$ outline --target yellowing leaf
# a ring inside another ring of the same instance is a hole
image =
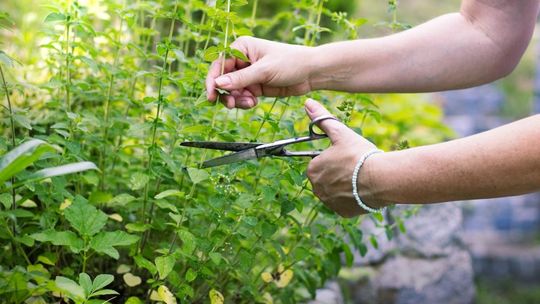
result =
[[[116,273],[119,274],[123,274],[128,272],[132,269],[131,268],[129,265],[121,264],[117,267]]]
[[[128,272],[123,275],[123,279],[127,286],[128,285],[130,287],[134,287],[139,285],[142,283],[142,279],[138,276],[132,274]]]
[[[63,210],[69,207],[70,205],[71,207],[72,201],[68,199],[65,199],[63,203],[60,205],[59,210]]]
[[[277,272],[280,273],[284,272],[284,270],[285,270],[283,265],[282,264],[278,265],[278,267]]]
[[[275,303],[273,301],[273,297],[267,292],[266,291],[263,295],[263,300],[264,302],[262,303],[267,304],[271,304]]]
[[[287,270],[282,273],[280,273],[279,278],[275,283],[278,288],[283,288],[287,286],[290,282],[292,279],[294,273],[291,269]]]
[[[150,300],[155,301],[160,301],[160,302],[162,301],[157,291],[153,290],[152,289],[150,296]]]
[[[33,208],[37,207],[37,205],[33,200],[29,200],[29,199],[27,200],[20,205],[21,207],[28,208]]]
[[[271,273],[267,272],[263,272],[262,274],[261,272],[261,278],[264,282],[268,283],[274,280],[273,279],[273,278]]]
[[[109,218],[113,220],[118,222],[122,222],[123,220],[122,216],[120,214],[116,213],[108,215]]]
[[[158,288],[158,293],[159,299],[167,304],[176,304],[177,302],[176,298],[174,296],[166,286],[162,285]]]
[[[213,304],[223,304],[224,302],[224,296],[218,291],[214,289],[213,289],[209,291],[210,303]]]

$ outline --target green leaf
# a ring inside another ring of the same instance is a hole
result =
[[[86,236],[92,236],[99,232],[107,222],[107,215],[102,211],[93,206],[88,203],[78,202],[77,201],[72,204],[68,208],[64,210],[64,215],[73,228],[78,231],[81,235]]]
[[[222,255],[219,253],[215,252],[211,252],[208,254],[210,258],[214,264],[218,265],[220,264],[222,259]]]
[[[12,205],[13,201],[12,199],[12,195],[9,193],[3,193],[1,194],[0,195],[0,202],[5,208],[6,209],[10,209]]]
[[[187,282],[191,282],[197,278],[198,273],[196,271],[191,268],[186,272],[185,277],[185,278]]]
[[[93,290],[92,285],[92,281],[89,275],[85,273],[80,273],[79,276],[79,285],[83,288],[85,292],[85,296],[87,297],[91,294]]]
[[[372,245],[375,249],[379,249],[377,248],[379,247],[378,242],[375,236],[373,235],[371,235],[370,238],[369,238]]]
[[[56,246],[68,246],[74,253],[78,253],[82,250],[84,245],[83,240],[78,237],[74,232],[70,231],[56,231],[52,229],[49,229],[44,231],[30,235],[34,239],[41,242],[49,242]]]
[[[130,181],[130,186],[131,190],[139,190],[146,186],[147,183],[149,182],[150,178],[148,175],[138,172],[136,172],[131,176]]]
[[[0,158],[0,184],[7,180],[16,174],[32,164],[37,160],[46,152],[51,152],[55,149],[42,140],[34,139],[21,144]]]
[[[116,291],[111,289],[104,289],[100,290],[91,294],[91,298],[92,297],[107,295],[118,295],[120,294]]]
[[[94,163],[85,161],[86,162],[81,162],[75,163],[54,167],[43,169],[35,172],[27,176],[18,183],[16,184],[17,186],[26,183],[38,181],[43,179],[48,178],[65,175],[91,170],[99,170]]]
[[[68,278],[61,276],[57,276],[55,280],[56,287],[66,294],[71,298],[77,300],[81,300],[85,298],[85,292],[83,288],[84,287],[79,286],[76,282]]]
[[[162,199],[171,196],[183,197],[185,193],[178,190],[167,190],[158,194],[153,198],[158,199]]]
[[[209,178],[209,173],[204,170],[193,168],[187,168],[188,174],[190,178],[194,184],[197,184]]]
[[[196,246],[196,240],[194,235],[190,232],[186,230],[178,230],[178,234],[183,243],[181,249],[186,255],[191,255],[194,250]]]
[[[175,262],[175,258],[173,256],[169,255],[168,256],[164,256],[158,257],[155,259],[155,263],[157,270],[159,274],[159,279],[162,280],[166,278],[172,270],[174,266]]]
[[[113,247],[120,246],[127,246],[132,244],[138,241],[139,237],[134,235],[129,234],[123,231],[115,231],[113,232],[101,232],[91,239],[90,243],[90,247],[97,252],[106,254],[115,259],[119,259],[119,252]]]
[[[92,285],[93,290],[96,291],[102,289],[114,281],[114,276],[109,274],[100,274],[94,278]]]
[[[66,15],[57,12],[53,12],[46,16],[44,22],[48,23],[49,22],[56,22],[63,21],[67,20]]]
[[[211,62],[216,60],[219,58],[221,51],[218,47],[214,46],[212,46],[208,48],[204,51],[203,58],[205,61]]]
[[[153,275],[155,275],[157,273],[157,269],[155,265],[150,261],[146,259],[140,255],[138,255],[134,257],[134,262],[135,260],[136,265],[142,268],[146,269]]]
[[[230,52],[232,56],[245,62],[248,63],[250,62],[249,58],[243,53],[237,49],[231,48]]]

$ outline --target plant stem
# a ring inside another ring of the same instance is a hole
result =
[[[146,168],[147,172],[151,171],[153,159],[153,150],[156,143],[157,137],[157,127],[159,122],[162,109],[163,105],[163,81],[167,70],[168,58],[170,52],[170,48],[168,45],[164,55],[164,57],[158,84],[158,104],[155,118],[153,122],[151,142],[150,146],[148,149],[148,160]],[[142,218],[143,222],[147,222],[146,215],[146,206],[148,202],[149,196],[149,183],[147,183],[144,188],[144,194],[142,214]],[[140,241],[139,252],[143,249],[145,241]],[[172,38],[173,30],[171,29],[169,32],[169,43]],[[175,3],[175,17],[176,17],[176,12],[178,8],[178,0]],[[173,19],[171,23],[171,28],[175,28],[174,27],[176,18]],[[153,209],[153,202],[151,207]],[[143,240],[145,239],[143,236]]]
[[[251,28],[255,27],[255,23],[258,5],[258,0],[254,0],[254,2],[252,8],[251,20],[250,24]]]
[[[104,108],[104,125],[102,149],[100,154],[99,163],[99,167],[101,171],[100,189],[103,191],[105,187],[106,170],[105,167],[105,159],[106,149],[108,145],[109,120],[110,114],[110,105],[112,97],[112,91],[114,86],[115,76],[114,71],[118,64],[121,47],[119,44],[116,48],[112,71],[110,71],[109,84],[106,100]],[[120,25],[117,35],[116,40],[117,43],[120,43],[120,37],[123,26],[124,21],[122,18]]]
[[[12,103],[11,102],[10,94],[2,67],[0,66],[0,74],[2,81],[2,83],[6,98],[8,106],[9,116],[10,120],[11,136],[11,149],[15,148],[16,144],[15,123],[14,123]],[[11,194],[12,208],[14,211],[16,208],[16,191],[14,186],[11,190]],[[12,226],[13,232],[15,235],[17,232],[15,221]],[[10,181],[13,186],[15,183],[15,178],[11,177]]]
[[[67,19],[65,34],[66,43],[65,52],[65,63],[66,75],[65,96],[65,100],[66,112],[71,112],[71,71],[70,64],[71,60],[70,43],[71,19],[71,3],[68,3],[68,11],[69,11]]]

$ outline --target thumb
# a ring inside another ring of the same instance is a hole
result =
[[[318,125],[328,136],[334,145],[340,138],[341,138],[348,134],[352,131],[342,123],[336,120],[332,119],[327,119],[329,120],[324,120],[318,123]],[[312,99],[308,99],[305,103],[305,108],[306,112],[312,121],[313,120],[318,117],[328,115],[332,116],[329,111],[318,102]]]
[[[260,84],[264,82],[264,77],[265,73],[261,70],[260,65],[254,64],[245,68],[229,73],[223,75],[215,79],[215,82],[218,87],[222,89],[233,90],[237,90],[242,89],[254,84]]]

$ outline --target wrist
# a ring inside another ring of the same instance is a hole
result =
[[[393,204],[384,195],[386,186],[384,184],[384,179],[381,178],[381,173],[385,171],[386,164],[385,157],[385,153],[372,155],[368,160],[367,158],[358,175],[357,184],[358,193],[364,203],[374,209],[379,209]]]
[[[331,60],[332,56],[328,56],[328,45],[320,45],[322,46],[310,47],[309,49],[309,53],[307,57],[308,65],[307,73],[308,77],[308,81],[312,90],[312,91],[328,89],[332,89],[332,80],[334,80],[334,72],[332,69],[332,65]]]

